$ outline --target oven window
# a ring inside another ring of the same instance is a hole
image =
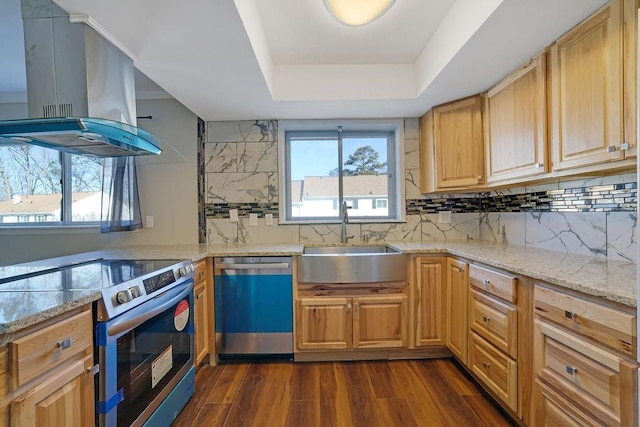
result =
[[[191,301],[185,299],[162,313],[137,327],[117,340],[117,376],[118,389],[123,391],[124,399],[118,406],[118,425],[130,425],[148,407],[151,402],[167,385],[185,365],[192,363],[192,339],[193,305]]]

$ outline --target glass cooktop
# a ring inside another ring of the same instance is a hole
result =
[[[5,277],[0,280],[0,291],[61,291],[84,290],[98,290],[123,283],[156,271],[161,270],[180,262],[176,260],[96,260],[85,263],[73,265],[12,277]]]

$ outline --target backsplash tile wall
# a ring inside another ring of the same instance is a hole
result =
[[[636,174],[628,174],[474,194],[449,194],[421,195],[419,188],[419,119],[404,120],[406,223],[390,223],[348,224],[348,234],[356,236],[355,242],[456,240],[463,239],[478,239],[503,242],[607,258],[635,261],[637,246],[635,239],[637,191]],[[204,147],[205,192],[203,196],[206,221],[206,240],[212,243],[266,243],[270,242],[335,243],[340,242],[340,224],[278,224],[278,197],[277,120],[260,120],[255,121],[208,122]],[[438,211],[453,211],[451,224],[438,223]],[[228,209],[238,209],[240,222],[230,223]],[[258,226],[249,226],[249,213],[258,213]],[[273,214],[274,226],[266,226],[264,216],[267,212]]]

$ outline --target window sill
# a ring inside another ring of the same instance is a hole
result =
[[[31,226],[27,225],[23,226],[0,226],[0,236],[23,235],[50,235],[89,234],[100,234],[100,225],[90,224],[92,225],[51,225]]]

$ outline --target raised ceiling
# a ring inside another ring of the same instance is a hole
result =
[[[55,0],[72,15],[78,15],[131,56],[137,68],[204,120],[418,117],[433,105],[483,91],[552,42],[559,36],[607,2],[601,0],[399,0],[384,16],[365,27],[347,27],[335,21],[326,11],[321,0],[195,0],[178,2],[171,0],[110,0]],[[0,25],[10,26],[3,18]],[[3,4],[20,0],[3,0]],[[0,92],[10,90],[0,86]]]

